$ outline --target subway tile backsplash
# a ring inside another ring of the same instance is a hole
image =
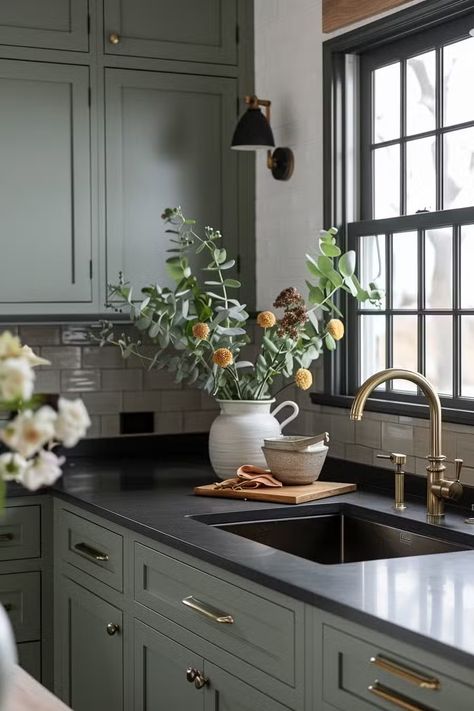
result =
[[[69,398],[82,397],[90,413],[92,425],[88,433],[89,438],[121,436],[120,413],[151,413],[151,422],[155,434],[171,434],[207,431],[218,410],[213,400],[194,389],[184,387],[174,382],[172,375],[161,370],[148,371],[138,358],[123,359],[118,348],[111,346],[100,347],[93,341],[89,324],[20,325],[17,329],[8,324],[1,324],[0,331],[9,330],[17,332],[23,343],[30,345],[36,352],[51,361],[52,366],[37,368],[36,373],[37,391],[46,395],[61,394]],[[153,347],[146,346],[147,353],[153,355]]]
[[[208,431],[218,409],[213,399],[197,390],[175,383],[171,374],[161,370],[148,371],[139,359],[132,357],[124,361],[118,349],[112,346],[98,347],[91,338],[90,327],[86,324],[55,325],[25,325],[15,329],[7,324],[0,326],[0,331],[7,329],[18,331],[22,341],[51,361],[53,366],[37,368],[37,391],[48,395],[63,394],[68,397],[82,397],[91,415],[92,425],[88,433],[91,438],[120,436],[120,413],[153,413],[152,421],[155,434],[171,434]],[[299,417],[287,428],[286,433],[313,434],[327,430],[331,434],[330,453],[338,458],[380,466],[392,466],[376,457],[378,453],[398,450],[408,455],[406,471],[424,476],[428,449],[428,420],[367,412],[360,423],[350,423],[348,410],[311,404],[308,393],[286,390],[281,399],[297,399],[301,409]],[[463,481],[474,487],[474,427],[446,423],[443,428],[443,450],[447,458],[448,476],[453,472],[453,462],[456,457],[464,458]],[[314,368],[315,387],[320,390],[322,382],[322,360]],[[147,347],[148,353],[153,354],[153,347]]]

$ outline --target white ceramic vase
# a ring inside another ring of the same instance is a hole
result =
[[[17,659],[16,647],[11,624],[8,616],[4,608],[0,604],[0,711],[6,711],[10,706],[8,702],[8,694],[15,672],[15,666]]]
[[[237,469],[244,464],[250,464],[267,468],[262,449],[264,438],[279,436],[286,425],[297,417],[300,408],[294,401],[286,401],[280,404],[271,413],[271,408],[275,400],[218,400],[221,412],[211,425],[209,440],[209,452],[211,463],[216,474],[222,479],[235,476]],[[286,407],[291,407],[294,412],[280,424],[274,415]]]

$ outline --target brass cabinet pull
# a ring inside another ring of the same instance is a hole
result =
[[[118,624],[114,623],[108,623],[106,627],[107,634],[110,636],[114,635],[120,631],[120,627]]]
[[[182,600],[182,603],[206,617],[218,623],[227,624],[234,624],[234,619],[231,615],[224,613],[209,605],[198,600],[192,596],[189,596]]]
[[[118,45],[120,43],[121,39],[119,34],[115,32],[111,32],[113,33],[110,33],[108,39],[110,44],[114,45]]]
[[[431,711],[427,706],[417,704],[406,697],[398,694],[389,688],[382,685],[376,680],[373,684],[368,686],[368,691],[379,698],[384,700],[405,711]]]
[[[89,545],[83,542],[81,542],[74,545],[75,550],[91,558],[96,561],[105,562],[109,560],[109,555],[100,551]]]
[[[6,533],[0,533],[0,542],[9,542],[13,540],[14,540],[14,534],[10,532]]]
[[[370,658],[370,663],[385,671],[401,678],[406,681],[424,689],[434,690],[438,690],[441,686],[439,679],[419,673],[381,655],[378,655]]]

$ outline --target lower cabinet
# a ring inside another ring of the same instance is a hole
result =
[[[134,687],[135,711],[147,711],[153,709],[168,709],[192,711],[271,711],[288,711],[287,707],[282,706],[249,685],[226,672],[172,639],[135,619],[134,624]]]
[[[122,611],[76,583],[64,577],[61,581],[57,603],[60,606],[56,639],[56,652],[60,657],[61,673],[63,687],[62,694],[64,701],[76,711],[122,711],[124,704],[123,686],[124,664],[123,656]]]

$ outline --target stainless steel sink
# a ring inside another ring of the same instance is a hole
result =
[[[341,513],[305,517],[224,523],[218,523],[213,525],[226,531],[306,559],[323,564],[330,565],[382,559],[443,553],[469,550],[472,546],[462,544],[412,532],[393,526]]]

